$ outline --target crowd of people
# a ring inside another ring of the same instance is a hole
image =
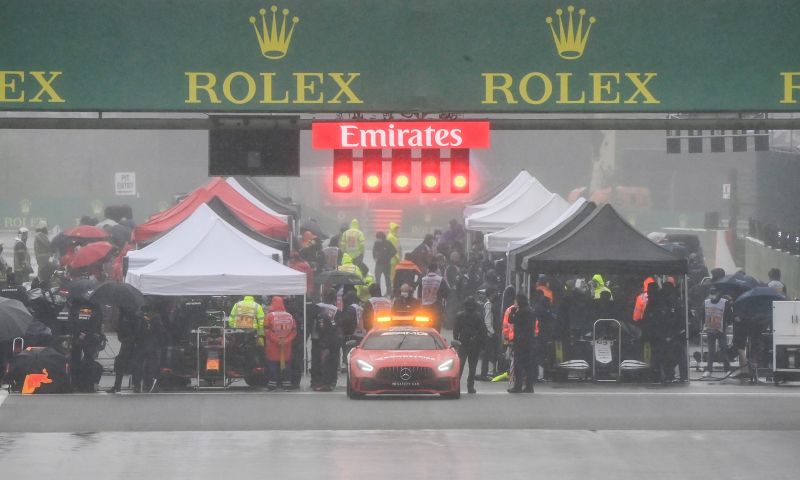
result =
[[[726,331],[737,324],[731,312],[732,299],[712,287],[725,273],[718,268],[708,272],[697,256],[689,256],[689,330],[685,319],[681,280],[656,274],[645,277],[590,275],[553,276],[535,275],[516,292],[506,279],[505,256],[491,257],[478,234],[470,241],[464,226],[453,219],[446,228],[429,233],[409,253],[402,249],[400,224],[390,223],[386,232],[378,231],[369,251],[357,218],[328,239],[317,229],[301,229],[286,264],[307,274],[307,305],[298,297],[261,296],[197,298],[151,298],[149,304],[137,309],[121,309],[112,316],[121,347],[114,362],[115,382],[108,392],[119,392],[125,375],[132,375],[133,391],[153,391],[173,349],[191,346],[193,331],[209,322],[208,311],[223,311],[225,327],[253,330],[262,378],[247,382],[271,389],[299,389],[306,342],[310,342],[311,388],[320,392],[334,389],[349,348],[384,319],[412,314],[427,319],[426,324],[439,330],[452,329],[459,346],[462,370],[467,369],[467,392],[476,393],[475,381],[486,381],[507,374],[510,393],[531,392],[536,381],[564,378],[563,361],[580,358],[592,364],[594,334],[624,343],[623,357],[641,359],[650,365],[650,377],[663,382],[688,380],[686,338],[706,332],[710,353],[707,369],[711,373],[717,350],[728,350]],[[67,331],[55,332],[69,337],[75,387],[92,392],[100,374],[95,358],[104,344],[102,308],[80,297],[69,300]],[[28,302],[28,296],[18,280],[30,278],[33,270],[27,248],[27,231],[21,228],[14,247],[14,266],[0,265],[0,294]],[[33,282],[44,286],[66,253],[50,246],[45,225],[37,226],[33,252],[39,269]],[[593,331],[597,319],[619,320],[625,339],[608,330]],[[776,270],[770,273],[772,287],[785,289]],[[741,334],[734,334],[734,348],[741,350]],[[75,242],[66,244],[73,254],[81,245]],[[366,252],[371,251],[373,270],[367,265]],[[97,280],[104,278],[103,271],[89,273]]]

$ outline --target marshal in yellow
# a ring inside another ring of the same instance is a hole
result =
[[[481,104],[512,104],[523,103],[533,105],[555,104],[563,105],[604,104],[657,104],[661,103],[655,93],[655,81],[658,74],[653,72],[589,72],[588,77],[574,78],[573,73],[563,72],[552,74],[535,71],[517,77],[503,72],[481,73],[484,80],[484,97]]]

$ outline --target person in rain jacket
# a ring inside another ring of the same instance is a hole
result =
[[[390,278],[394,280],[395,271],[397,264],[404,258],[402,248],[400,244],[398,233],[399,227],[398,223],[391,222],[389,225],[389,232],[386,237],[386,238],[394,247],[396,251],[390,262],[391,271],[390,272]],[[391,292],[395,288],[389,289],[387,288],[386,292]]]
[[[282,297],[276,295],[272,299],[269,309],[269,313],[266,317],[264,327],[266,338],[266,355],[269,371],[269,377],[267,385],[268,390],[274,390],[279,386],[288,390],[291,386],[291,373],[292,343],[297,333],[296,328],[296,323],[292,315],[286,311]]]
[[[18,235],[15,240],[14,249],[14,272],[16,280],[20,285],[30,280],[30,275],[33,271],[31,264],[30,254],[27,247],[28,229],[23,227],[18,230]]]
[[[354,263],[352,258],[349,254],[345,253],[342,257],[341,265],[336,270],[355,274],[361,279],[363,280],[363,274],[361,269]]]
[[[367,273],[368,269],[363,262],[365,247],[365,236],[359,227],[359,223],[357,219],[353,219],[350,224],[350,228],[343,233],[338,246],[344,255],[349,255],[353,263],[360,269],[363,274]]]
[[[458,313],[453,332],[453,338],[461,343],[458,352],[460,361],[461,375],[463,375],[464,369],[468,362],[469,366],[467,384],[468,393],[472,394],[477,392],[474,387],[476,369],[479,355],[487,340],[488,334],[478,302],[472,297],[467,297],[464,302],[464,310]]]
[[[593,286],[594,284],[593,291],[593,298],[596,300],[601,298],[601,293],[605,291],[611,293],[610,289],[606,288],[605,282],[601,274],[595,274],[592,278]],[[613,300],[613,294],[612,297]]]
[[[264,314],[263,307],[255,301],[253,296],[248,295],[234,305],[231,311],[228,321],[229,328],[246,329],[255,329],[257,333],[259,345],[264,345]]]
[[[655,279],[652,277],[648,277],[644,280],[642,288],[642,292],[636,296],[632,318],[633,322],[640,322],[643,320],[648,301],[648,285],[655,282]]]

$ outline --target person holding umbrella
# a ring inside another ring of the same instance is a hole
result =
[[[69,324],[73,327],[71,359],[73,383],[80,390],[94,393],[95,359],[103,342],[102,327],[102,312],[98,305],[80,298],[72,298],[69,309]]]
[[[163,325],[159,316],[146,305],[137,316],[134,337],[133,370],[132,378],[134,387],[134,393],[152,393],[155,388],[155,380],[159,369],[161,344],[165,334]]]
[[[122,381],[125,375],[133,373],[133,369],[135,348],[135,338],[136,332],[135,328],[136,314],[125,308],[120,308],[120,318],[119,325],[117,329],[117,337],[120,343],[120,348],[114,362],[115,381],[113,386],[105,391],[108,393],[120,393]]]
[[[291,373],[292,343],[297,333],[295,320],[291,314],[286,311],[282,297],[276,295],[271,301],[268,314],[265,319],[264,326],[266,341],[266,354],[270,376],[267,383],[267,389],[271,391],[276,389],[279,385],[286,390],[291,389]]]
[[[3,380],[2,374],[6,371],[6,364],[11,361],[12,353],[12,343],[15,338],[24,336],[28,328],[33,322],[33,317],[23,303],[17,300],[0,297],[0,381]]]

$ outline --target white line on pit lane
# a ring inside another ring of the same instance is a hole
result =
[[[3,389],[1,390],[0,391],[0,408],[6,399],[7,399],[8,395],[8,394],[7,390]]]

